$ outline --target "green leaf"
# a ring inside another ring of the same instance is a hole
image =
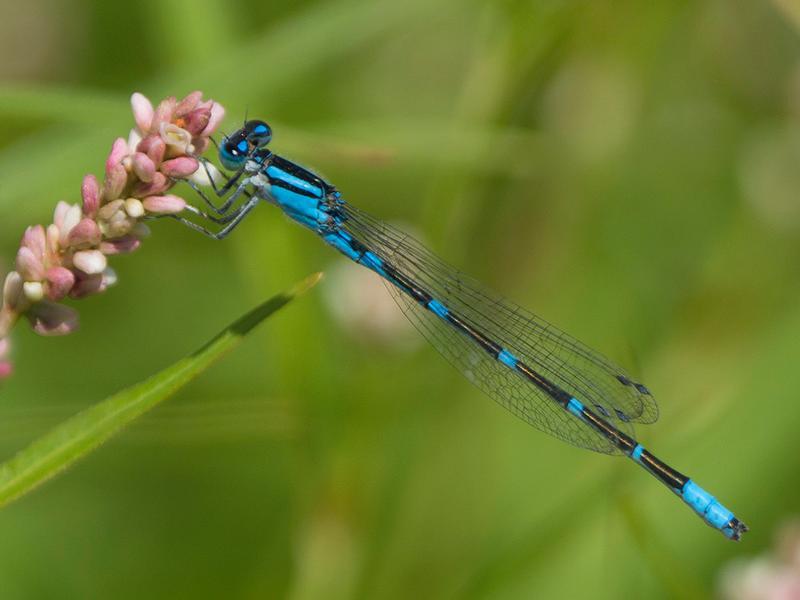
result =
[[[25,494],[70,465],[110,438],[126,425],[176,392],[240,343],[247,334],[266,318],[315,285],[321,279],[321,272],[307,278],[288,291],[272,297],[233,323],[197,351],[144,381],[118,393],[68,419],[18,453],[11,459],[0,466],[0,507]]]

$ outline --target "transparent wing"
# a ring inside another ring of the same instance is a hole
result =
[[[434,347],[472,383],[508,410],[540,430],[577,446],[608,454],[618,453],[617,448],[594,430],[568,413],[522,376],[503,365],[477,346],[471,339],[461,334],[390,283],[384,280],[386,286],[401,309],[413,324]],[[632,436],[631,426],[623,423],[620,428]]]
[[[463,318],[539,372],[626,432],[631,432],[630,422],[650,423],[658,419],[657,405],[645,386],[635,381],[623,370],[598,353],[531,313],[501,298],[441,260],[408,235],[371,216],[345,204],[342,209],[346,219],[343,227],[363,243]],[[481,366],[481,375],[491,378],[486,384],[476,383],[502,404],[538,428],[577,445],[604,452],[611,452],[591,429],[591,436],[582,430],[588,428],[578,421],[580,434],[569,427],[576,421],[546,397],[540,397],[537,388],[476,349],[471,349],[472,342],[402,295],[394,295],[406,314],[439,351],[469,377],[474,363]],[[497,378],[510,379],[509,389],[495,382]],[[520,411],[521,401],[529,405]]]

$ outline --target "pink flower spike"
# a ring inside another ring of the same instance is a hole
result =
[[[151,130],[159,127],[164,123],[169,123],[173,118],[177,105],[177,101],[175,97],[168,97],[159,104],[155,111],[155,114],[151,126]]]
[[[137,147],[137,150],[146,154],[157,166],[163,161],[166,150],[166,145],[158,133],[149,135],[142,140]]]
[[[92,218],[83,218],[76,226],[72,228],[67,237],[67,244],[73,248],[85,248],[97,246],[101,240],[102,236],[99,226]]]
[[[68,269],[61,267],[52,267],[47,272],[46,277],[49,284],[47,288],[47,297],[51,300],[58,301],[67,296],[74,285],[76,280],[74,273]]]
[[[48,336],[67,335],[76,329],[78,324],[78,317],[76,311],[63,305],[53,303],[46,301],[42,301],[32,306],[26,314],[34,329],[39,335]]]
[[[204,137],[208,137],[214,133],[221,122],[224,118],[225,114],[224,108],[218,103],[215,102],[212,104],[209,122],[203,130],[200,135]]]
[[[156,171],[151,182],[148,183],[140,182],[135,185],[132,191],[132,195],[136,197],[144,197],[152,195],[157,195],[162,193],[171,187],[171,183],[163,173]]]
[[[74,266],[86,274],[91,275],[102,273],[107,266],[107,261],[105,255],[98,250],[82,250],[74,254],[73,259]]]
[[[141,93],[136,92],[131,97],[131,106],[133,111],[134,119],[138,128],[143,135],[149,131],[152,125],[154,114],[154,109],[149,99]]]
[[[156,214],[175,214],[183,211],[187,203],[182,198],[172,195],[165,195],[161,196],[151,196],[144,199],[143,203],[146,210],[151,213]]]
[[[98,181],[94,175],[89,174],[84,177],[81,188],[81,192],[83,203],[83,214],[89,217],[94,217],[96,214],[100,204],[99,187]]]
[[[16,260],[16,269],[25,281],[41,281],[44,277],[45,269],[42,260],[42,255],[37,256],[30,248],[23,246],[18,249]]]
[[[133,171],[140,180],[144,182],[151,182],[153,178],[156,168],[156,166],[151,158],[146,154],[137,151],[133,156]]]
[[[136,237],[132,235],[128,235],[117,239],[101,242],[99,247],[100,251],[107,256],[121,254],[126,254],[134,251],[141,245],[141,241]]]
[[[7,361],[0,361],[0,380],[9,378],[13,373],[13,367],[11,363]]]
[[[202,91],[193,91],[178,103],[175,112],[174,117],[179,118],[185,116],[196,108],[202,97]]]
[[[175,178],[186,178],[195,172],[199,166],[197,159],[188,156],[184,156],[165,161],[160,168],[161,172],[168,177]]]

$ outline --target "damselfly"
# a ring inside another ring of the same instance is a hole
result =
[[[530,312],[504,300],[441,260],[410,236],[348,204],[331,184],[303,167],[267,149],[273,133],[264,121],[251,120],[219,146],[219,158],[222,166],[233,173],[223,187],[213,189],[223,200],[219,206],[193,185],[212,210],[212,214],[190,205],[186,208],[196,216],[220,226],[216,231],[181,216],[172,216],[184,224],[217,240],[226,237],[254,207],[264,201],[276,205],[295,221],[308,228],[347,257],[381,276],[402,310],[433,346],[471,381],[500,404],[535,427],[576,446],[603,453],[627,456],[681,497],[706,523],[736,541],[748,527],[694,481],[659,460],[634,439],[633,423],[653,423],[659,412],[649,389],[601,355]]]

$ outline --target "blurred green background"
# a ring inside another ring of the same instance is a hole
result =
[[[727,543],[650,477],[625,461],[574,449],[532,429],[480,394],[416,335],[378,283],[266,206],[223,243],[209,241],[170,222],[158,222],[140,252],[112,261],[121,281],[108,293],[79,302],[83,328],[67,338],[40,339],[22,325],[14,332],[16,374],[0,391],[0,447],[3,459],[72,413],[170,364],[264,298],[319,269],[329,276],[314,291],[271,319],[236,352],[184,391],[62,476],[0,512],[0,597],[5,598],[535,598],[705,597],[717,593],[725,566],[769,551],[776,527],[799,512],[800,328],[800,13],[789,0],[456,2],[449,0],[286,2],[153,0],[131,3],[2,0],[0,4],[0,271],[9,268],[25,225],[49,222],[57,200],[79,201],[81,177],[101,171],[112,140],[133,126],[127,99],[134,90],[157,100],[199,89],[225,105],[229,132],[248,114],[268,120],[275,129],[274,149],[326,174],[353,204],[411,230],[445,258],[613,358],[645,381],[661,402],[661,420],[638,431],[642,442],[720,497],[753,529],[742,544]]]

